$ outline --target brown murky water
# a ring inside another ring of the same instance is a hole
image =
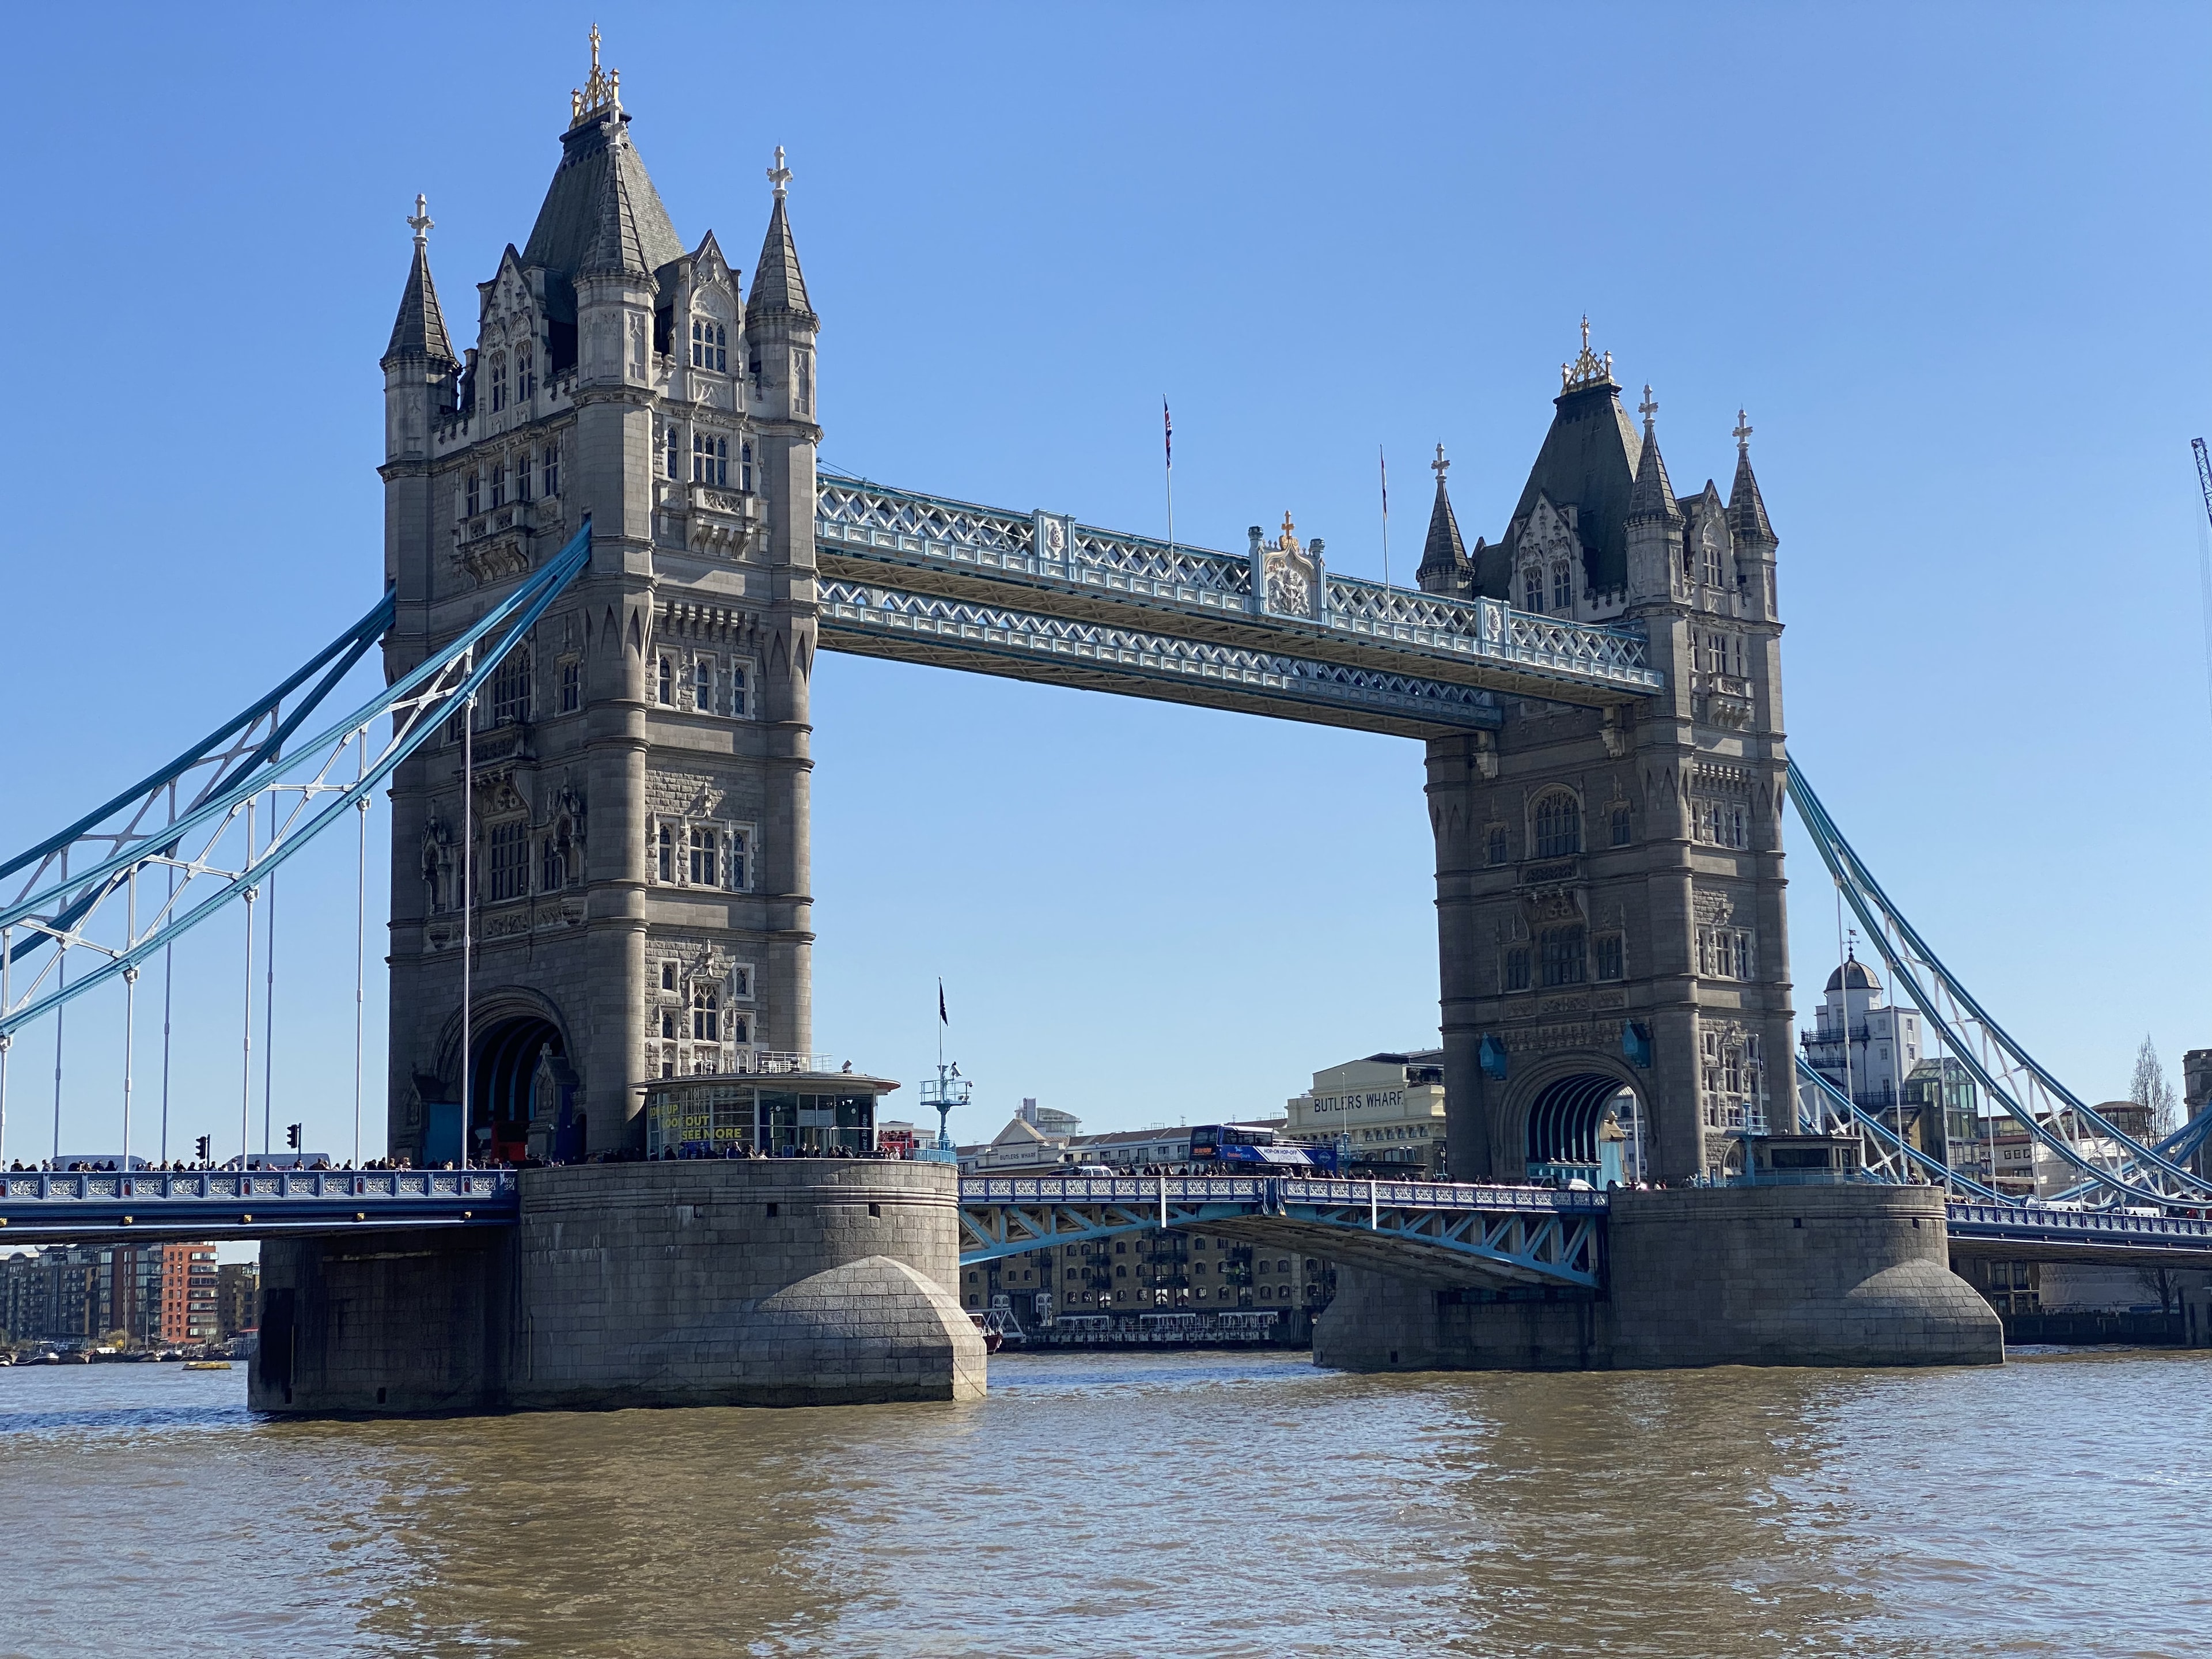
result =
[[[2030,1358],[1996,1370],[1876,1374],[1735,1370],[1650,1375],[1356,1377],[1316,1370],[1298,1356],[1000,1357],[988,1401],[971,1406],[550,1415],[418,1423],[272,1424],[244,1411],[243,1376],[151,1366],[0,1370],[0,1653],[29,1655],[2193,1655],[2212,1650],[2212,1357],[2098,1354]]]

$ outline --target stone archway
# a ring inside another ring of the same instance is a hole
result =
[[[1634,1180],[1638,1152],[1649,1152],[1629,1139],[1641,1132],[1642,1108],[1633,1086],[1612,1073],[1592,1070],[1566,1073],[1543,1083],[1528,1103],[1523,1120],[1523,1151],[1527,1178],[1540,1182],[1580,1178],[1597,1187]]]
[[[490,1161],[519,1161],[528,1153],[532,1113],[532,1085],[544,1060],[562,1060],[566,1044],[558,1025],[541,1013],[518,1013],[495,1018],[479,1029],[472,1043],[470,1059],[470,1152],[472,1158]]]

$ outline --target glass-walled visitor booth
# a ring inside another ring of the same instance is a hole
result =
[[[806,1068],[661,1078],[644,1085],[647,1156],[718,1156],[734,1152],[777,1157],[870,1154],[876,1151],[876,1099],[900,1086],[896,1082],[830,1067],[818,1060]]]

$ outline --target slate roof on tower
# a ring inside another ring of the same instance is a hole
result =
[[[1437,471],[1437,492],[1422,556],[1416,578],[1420,586],[1430,592],[1448,591],[1441,586],[1443,579],[1457,580],[1468,570],[1468,560],[1442,470]]]
[[[684,251],[642,161],[627,132],[629,116],[615,106],[583,118],[562,135],[562,156],[520,258],[524,267],[542,267],[568,280],[586,270],[610,269],[651,274],[683,256]]]
[[[1601,592],[1622,589],[1627,579],[1626,523],[1642,442],[1619,401],[1619,387],[1607,374],[1589,384],[1574,386],[1554,399],[1555,415],[1513,513],[1513,523],[1519,524],[1534,508],[1540,494],[1557,507],[1576,506],[1587,586]],[[1509,540],[1488,548],[1477,577],[1481,592],[1492,597],[1508,598],[1511,550]]]
[[[1729,515],[1732,533],[1741,541],[1761,542],[1771,546],[1776,541],[1748,457],[1747,444],[1740,443],[1739,459],[1729,502]]]
[[[784,310],[811,315],[811,307],[787,216],[785,197],[781,187],[775,191],[770,220],[747,301],[748,311]]]
[[[429,269],[425,242],[419,235],[414,247],[413,260],[389,343],[379,367],[388,367],[392,361],[410,356],[424,358],[430,366],[449,368],[457,365]]]

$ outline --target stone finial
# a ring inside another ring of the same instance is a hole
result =
[[[1440,441],[1436,445],[1436,458],[1430,465],[1431,470],[1436,473],[1440,487],[1445,483],[1445,476],[1451,464],[1446,457],[1443,445]]]
[[[414,243],[419,247],[427,246],[427,233],[434,227],[434,222],[427,214],[427,197],[418,192],[416,204],[416,213],[406,221],[413,233]]]
[[[784,147],[779,145],[775,148],[774,166],[767,171],[767,176],[773,185],[775,197],[781,201],[787,197],[787,186],[793,175],[786,165],[786,154]]]
[[[1651,435],[1658,407],[1651,386],[1647,382],[1643,388],[1643,400],[1638,406],[1638,412],[1644,418],[1647,439]]]
[[[1746,411],[1740,407],[1739,412],[1738,425],[1731,433],[1738,443],[1740,455],[1747,455],[1748,440],[1754,431],[1748,422]]]

